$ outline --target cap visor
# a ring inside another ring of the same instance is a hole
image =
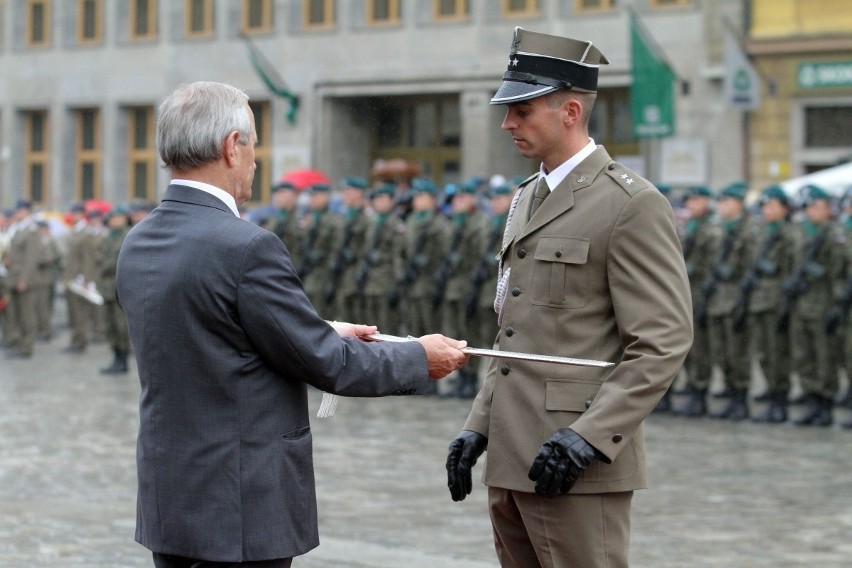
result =
[[[535,98],[556,91],[556,87],[536,84],[511,81],[503,81],[497,92],[490,101],[491,105],[507,104]]]

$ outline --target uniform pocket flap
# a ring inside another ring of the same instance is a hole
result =
[[[574,238],[570,237],[542,237],[537,244],[534,259],[539,260],[572,264],[585,264],[587,261],[590,243],[589,239],[578,237]]]
[[[560,380],[552,380],[548,379],[546,385],[545,402],[546,410],[578,412],[583,412],[589,408],[600,387],[599,383],[576,382]]]

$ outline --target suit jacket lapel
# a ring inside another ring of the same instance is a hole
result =
[[[589,186],[601,172],[605,166],[611,159],[603,147],[599,146],[594,152],[573,169],[545,200],[532,217],[528,217],[528,222],[520,228],[519,237],[525,236],[541,228],[572,208],[574,204],[574,192]],[[529,215],[534,191],[529,191],[523,203],[525,216]]]

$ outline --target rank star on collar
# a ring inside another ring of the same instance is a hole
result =
[[[584,175],[579,175],[576,180],[578,183],[582,183],[586,181],[587,177]]]
[[[630,178],[628,174],[622,174],[620,177],[625,180],[628,185],[633,183],[634,179]]]

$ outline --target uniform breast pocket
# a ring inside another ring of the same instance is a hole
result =
[[[590,239],[582,237],[542,237],[536,246],[532,279],[530,286],[532,294],[531,300],[533,304],[557,308],[579,308],[585,306],[588,301],[590,285],[590,270],[588,259]]]

